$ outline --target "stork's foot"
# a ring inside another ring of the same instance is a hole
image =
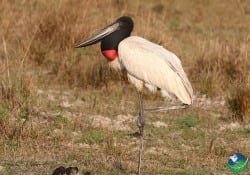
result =
[[[148,109],[144,109],[146,113],[147,112],[162,112],[171,110],[184,109],[188,108],[190,106],[186,104],[181,104],[181,105],[166,107],[159,107]]]

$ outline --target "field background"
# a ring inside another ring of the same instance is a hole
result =
[[[137,95],[133,86],[128,83],[126,76],[110,70],[97,45],[81,49],[73,49],[74,45],[96,32],[120,16],[129,15],[134,19],[135,27],[132,35],[138,35],[159,44],[172,51],[181,59],[184,68],[192,84],[195,94],[194,104],[188,110],[146,114],[146,124],[145,149],[143,159],[143,174],[181,174],[212,175],[230,174],[226,165],[229,154],[236,152],[240,152],[250,157],[250,116],[249,112],[250,90],[250,0],[135,0],[131,1],[119,0],[54,0],[0,0],[0,7],[0,174],[50,174],[57,166],[77,166],[83,173],[88,171],[92,174],[135,174],[137,170],[137,148],[138,140],[134,134],[137,130],[135,119],[137,115]],[[159,94],[152,94],[144,91],[145,107],[165,106],[173,104],[161,98]],[[249,170],[244,174],[249,174]]]

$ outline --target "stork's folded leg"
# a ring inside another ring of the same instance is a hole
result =
[[[160,107],[149,109],[145,109],[145,112],[161,112],[170,110],[185,109],[189,107],[190,106],[186,104],[182,104],[180,105],[174,106],[164,107]]]

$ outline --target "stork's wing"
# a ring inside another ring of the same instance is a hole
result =
[[[183,103],[187,104],[191,104],[192,100],[193,92],[192,87],[182,67],[181,63],[179,59],[176,55],[160,46],[140,37],[135,36],[131,36],[122,41],[119,45],[118,50],[119,59],[121,63],[125,68],[130,75],[144,82],[158,87],[178,97]]]

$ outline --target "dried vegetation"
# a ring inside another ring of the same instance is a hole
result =
[[[45,0],[31,1],[1,0],[0,5],[0,136],[0,174],[49,174],[58,164],[69,165],[74,164],[98,174],[132,174],[136,172],[136,139],[129,135],[127,130],[120,131],[94,126],[91,117],[97,115],[108,116],[113,123],[118,122],[115,117],[121,114],[136,115],[136,94],[132,86],[127,83],[126,77],[109,69],[101,55],[97,46],[93,46],[87,49],[73,49],[74,44],[86,38],[108,23],[122,15],[131,15],[136,23],[133,35],[139,35],[159,44],[176,53],[180,58],[196,93],[196,100],[193,108],[185,112],[176,112],[164,114],[149,115],[149,121],[145,160],[145,174],[203,174],[227,172],[223,163],[232,151],[241,151],[249,154],[249,137],[250,67],[249,59],[250,55],[250,4],[248,0],[225,1],[209,0],[175,1],[171,0],[143,1],[108,0],[98,1],[88,0],[84,1],[76,0],[53,1]],[[166,104],[157,95],[153,96],[145,94],[146,105],[156,106]],[[132,121],[126,123],[127,128],[136,129]],[[165,127],[154,127],[158,120],[162,121]],[[225,100],[225,104],[217,100],[221,98]],[[184,116],[177,120],[174,116]],[[120,169],[113,166],[119,164]],[[241,122],[240,128],[237,121]],[[157,151],[156,145],[160,146]],[[191,154],[186,156],[187,151]]]

